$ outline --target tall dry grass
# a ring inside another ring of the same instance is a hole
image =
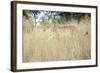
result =
[[[47,27],[34,27],[34,29],[31,27],[24,27],[23,32],[23,62],[30,62],[47,61],[53,61],[70,60],[77,60],[90,59],[91,57],[91,49],[90,44],[91,46],[90,41],[91,41],[90,34],[91,36],[90,31],[90,23],[91,25],[90,21],[88,21],[84,20],[79,23],[81,24],[74,23],[76,22],[71,22],[71,23],[66,25],[66,28],[65,26],[63,27],[55,27],[55,31],[53,27],[45,28]]]

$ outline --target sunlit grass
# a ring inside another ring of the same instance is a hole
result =
[[[80,60],[89,59],[91,58],[90,51],[91,51],[90,48],[91,48],[90,45],[90,22],[88,22],[84,24],[84,20],[82,23],[81,21],[79,25],[76,24],[78,26],[70,25],[66,26],[66,28],[60,28],[56,27],[54,32],[52,27],[50,28],[46,28],[44,32],[43,30],[45,29],[42,27],[33,27],[35,28],[31,30],[31,27],[29,28],[30,30],[28,33],[25,29],[23,32],[23,62],[30,62],[47,61],[53,61],[70,60]],[[74,23],[75,22],[71,23],[71,24],[75,24]]]

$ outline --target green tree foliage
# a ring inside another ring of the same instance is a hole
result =
[[[89,13],[83,13],[69,12],[65,12],[51,11],[46,11],[40,10],[42,11],[36,10],[23,10],[23,17],[24,15],[26,19],[29,19],[30,18],[29,14],[32,15],[33,19],[34,17],[34,25],[36,26],[37,23],[40,23],[42,25],[46,25],[44,26],[51,25],[55,26],[64,24],[68,22],[72,22],[73,20],[77,20],[78,24],[81,20],[82,19],[86,19],[91,17],[91,14]],[[36,23],[37,18],[38,20]]]
[[[27,14],[31,14],[31,11],[29,10],[23,10],[23,16],[27,19],[29,19],[29,15]]]

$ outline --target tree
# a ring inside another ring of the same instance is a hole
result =
[[[32,14],[34,18],[34,22],[35,20],[34,24],[36,27],[36,20],[38,17],[38,13],[39,15],[40,11],[31,11]]]
[[[29,15],[27,15],[31,13],[31,11],[29,10],[23,10],[23,16],[27,19],[29,19]]]

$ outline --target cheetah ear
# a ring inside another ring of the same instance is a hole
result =
[[[88,32],[85,32],[85,35],[88,35]]]

